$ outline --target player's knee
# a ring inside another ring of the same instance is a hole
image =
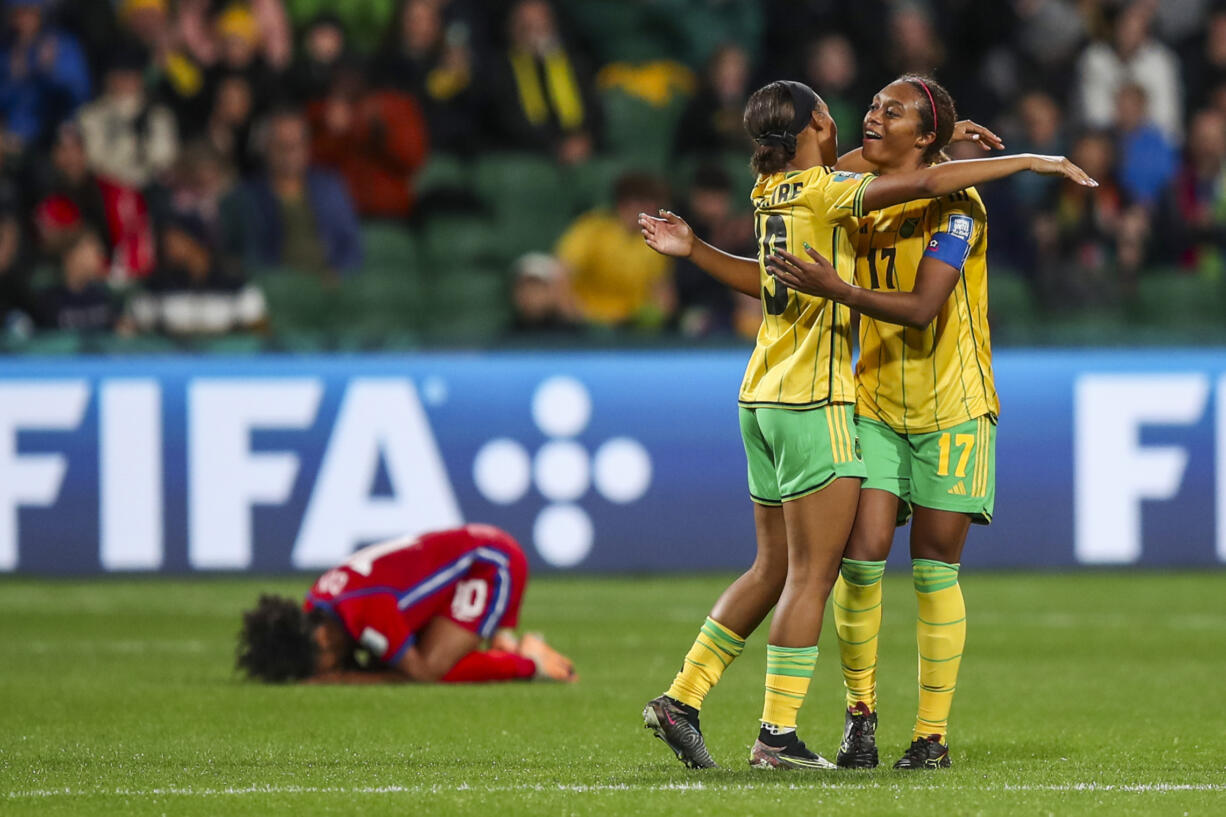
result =
[[[760,555],[755,561],[748,572],[752,579],[764,586],[775,588],[780,591],[785,584],[788,574],[788,564],[786,559],[765,557]]]

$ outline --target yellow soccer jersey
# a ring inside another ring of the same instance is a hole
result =
[[[919,330],[861,316],[860,355],[856,370],[858,415],[881,421],[900,433],[930,433],[986,415],[997,417],[1000,405],[993,378],[987,310],[988,300],[986,255],[987,241],[986,210],[977,192],[972,188],[939,198],[896,205],[864,217],[855,235],[857,285],[878,290],[912,291],[918,267],[930,245],[934,253],[942,240],[952,238],[955,245],[966,249],[956,257],[964,260],[957,286],[930,325]],[[946,261],[957,267],[957,259],[946,257]]]
[[[828,257],[847,282],[854,276],[854,249],[850,238],[862,213],[863,191],[875,176],[835,171],[825,167],[759,177],[753,191],[764,319],[739,393],[740,404],[747,407],[813,408],[831,403],[853,403],[855,395],[851,364],[851,316],[847,308],[830,300],[788,290],[767,273],[764,260],[778,247],[805,258],[805,242]]]

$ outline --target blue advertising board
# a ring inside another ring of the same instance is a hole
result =
[[[745,567],[752,556],[754,539],[735,404],[746,352],[673,350],[645,352],[525,353],[440,353],[390,356],[0,360],[0,572],[55,573],[318,570],[340,561],[358,545],[471,520],[499,524],[521,540],[535,567],[592,571],[673,571]],[[963,563],[975,567],[1110,565],[1218,565],[1226,563],[1226,353],[1166,350],[1003,352],[995,360],[1003,409],[998,435],[996,516],[991,528],[973,530]],[[905,558],[905,530],[894,555]]]

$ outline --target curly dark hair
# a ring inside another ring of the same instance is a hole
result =
[[[249,678],[271,683],[282,683],[306,678],[314,672],[317,648],[311,633],[318,620],[314,611],[309,615],[303,612],[301,604],[287,598],[266,594],[262,594],[255,608],[244,612],[236,652],[236,669],[244,671]]]

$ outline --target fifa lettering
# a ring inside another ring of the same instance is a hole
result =
[[[1080,562],[1098,564],[1129,563],[1138,561],[1142,554],[1140,510],[1142,500],[1169,500],[1178,493],[1187,467],[1188,451],[1176,446],[1141,445],[1140,430],[1145,424],[1189,425],[1197,422],[1203,415],[1209,392],[1208,378],[1202,374],[1175,375],[1086,375],[1075,384],[1075,555]],[[1219,440],[1225,430],[1219,423]]]

